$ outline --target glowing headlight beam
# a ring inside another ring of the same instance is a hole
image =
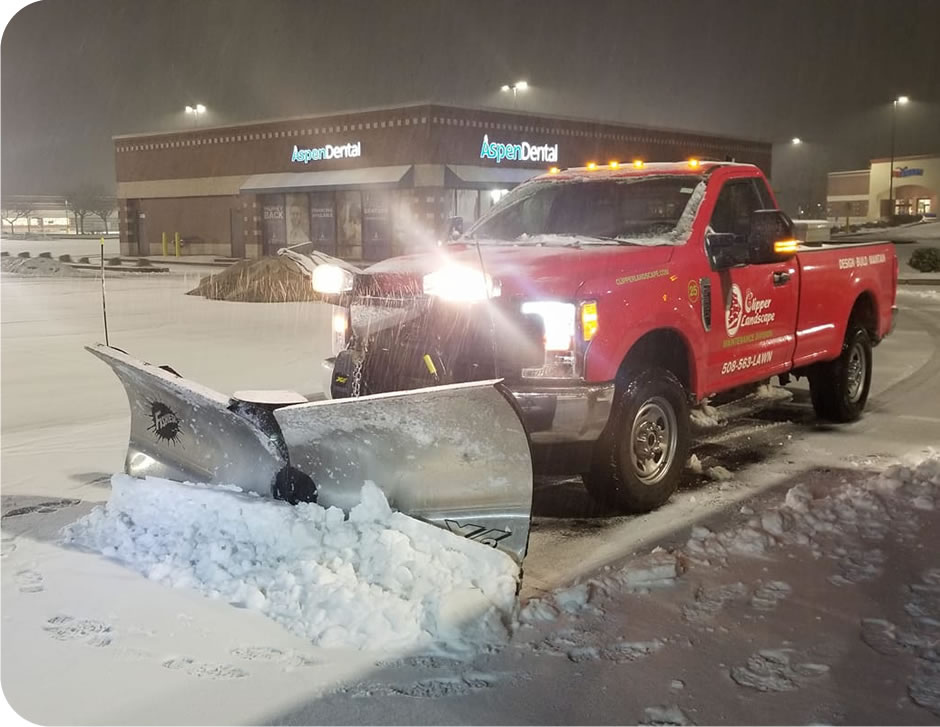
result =
[[[333,264],[327,263],[314,268],[312,275],[312,285],[314,290],[322,294],[338,294],[352,290],[354,277],[351,272]]]
[[[458,265],[450,265],[437,271],[427,274],[423,280],[423,288],[426,295],[433,296],[446,300],[457,302],[476,302],[500,295],[500,286],[494,283],[490,276],[485,274],[480,270]]]
[[[521,313],[528,315],[533,314],[538,315],[543,319],[545,347],[547,351],[559,351],[566,352],[572,350],[575,331],[575,304],[559,301],[527,301],[522,304]]]

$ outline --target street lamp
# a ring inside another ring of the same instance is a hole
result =
[[[894,162],[895,152],[895,140],[896,118],[897,106],[909,103],[909,96],[901,95],[892,101],[891,151],[889,169],[889,215],[893,220],[895,213],[895,205],[893,195]]]
[[[206,108],[203,104],[199,103],[194,106],[189,105],[185,106],[185,112],[193,116],[194,123],[194,127],[198,125],[198,117],[206,112]]]
[[[517,92],[527,90],[529,84],[524,80],[520,80],[513,84],[505,84],[501,86],[501,92],[507,92],[511,91],[513,95],[513,107],[516,108],[516,100]]]
[[[798,137],[793,137],[790,142],[794,145],[798,145],[802,143],[802,139]]]

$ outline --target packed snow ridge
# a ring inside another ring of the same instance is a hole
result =
[[[519,569],[508,555],[391,510],[381,490],[371,482],[362,487],[362,502],[346,514],[341,510],[304,502],[295,506],[241,492],[235,488],[223,488],[151,478],[142,481],[122,474],[112,476],[112,494],[107,504],[63,530],[64,543],[116,558],[151,579],[177,588],[189,588],[236,605],[257,610],[321,647],[394,650],[456,650],[508,640],[507,625],[515,607]]]

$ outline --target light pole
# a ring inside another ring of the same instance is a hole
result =
[[[198,117],[206,111],[206,107],[200,103],[193,106],[187,105],[185,108],[185,112],[192,115],[193,119],[194,127],[198,126]]]
[[[516,102],[517,92],[527,90],[529,84],[524,80],[520,80],[513,84],[504,84],[501,88],[502,93],[511,91],[513,96],[513,108],[516,109]]]
[[[904,105],[908,103],[910,99],[906,96],[902,95],[892,101],[891,149],[889,169],[889,218],[894,218],[895,212],[895,207],[893,195],[894,162],[895,152],[895,142],[896,114],[898,105]]]

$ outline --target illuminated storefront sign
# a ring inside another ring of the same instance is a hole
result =
[[[498,165],[502,160],[541,162],[558,162],[558,143],[552,144],[537,145],[526,141],[519,143],[511,143],[489,142],[488,135],[484,135],[480,155],[480,159],[494,159]]]
[[[300,148],[295,145],[292,152],[291,161],[307,164],[312,161],[328,160],[333,159],[356,158],[361,156],[361,142],[358,141],[341,145],[326,145],[322,147],[308,148]]]
[[[893,177],[923,176],[924,172],[923,168],[918,168],[898,167],[893,170]]]

